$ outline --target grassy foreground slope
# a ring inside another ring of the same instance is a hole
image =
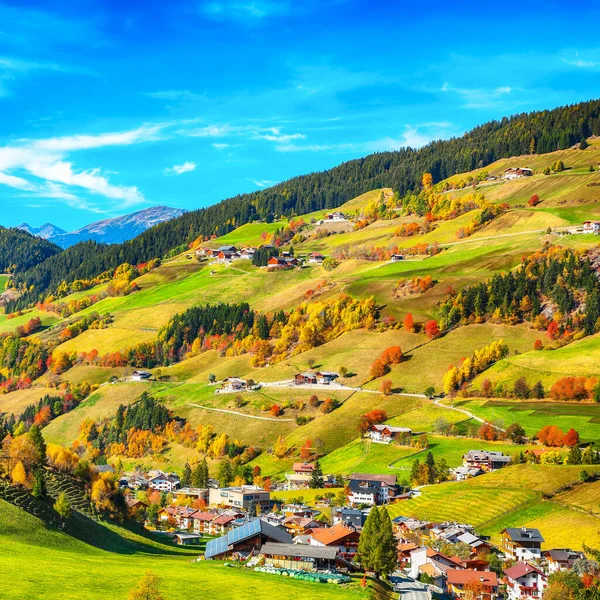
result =
[[[216,600],[246,598],[248,594],[259,597],[284,595],[293,600],[301,600],[308,596],[321,600],[368,598],[369,592],[355,583],[342,588],[308,583],[225,567],[221,563],[191,562],[197,552],[157,544],[120,528],[113,527],[114,551],[101,550],[57,531],[48,529],[41,521],[0,499],[0,562],[4,573],[13,575],[0,578],[0,597],[9,600],[37,600],[41,598],[52,600],[125,600],[129,591],[149,569],[161,578],[165,599],[178,600],[193,597],[210,597]]]

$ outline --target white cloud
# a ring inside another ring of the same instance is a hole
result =
[[[568,60],[570,59],[562,58],[563,62],[569,65],[579,68],[594,68],[598,66],[598,62],[584,60],[580,59]]]
[[[258,187],[263,188],[271,186],[276,184],[278,182],[271,180],[265,179],[259,180],[249,179],[252,183]]]
[[[168,125],[162,124],[142,126],[133,130],[105,133],[97,135],[80,135],[56,137],[36,140],[21,140],[15,145],[0,147],[0,184],[31,193],[37,196],[64,200],[69,205],[97,212],[104,212],[77,196],[75,190],[81,191],[119,202],[120,207],[133,206],[144,202],[144,196],[136,186],[113,185],[99,168],[87,169],[77,169],[67,157],[71,153],[83,150],[111,146],[126,146],[137,143],[160,139],[160,132]]]
[[[497,107],[502,97],[510,94],[516,89],[509,86],[499,86],[493,89],[475,88],[463,88],[451,85],[446,81],[441,88],[441,91],[446,93],[450,92],[458,94],[465,101],[464,108],[479,109]]]
[[[197,165],[193,162],[187,161],[180,165],[175,165],[172,167],[164,169],[165,174],[170,175],[180,175],[185,173],[190,172],[195,170]]]

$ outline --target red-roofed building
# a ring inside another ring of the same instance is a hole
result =
[[[309,544],[315,546],[332,546],[338,548],[338,553],[344,558],[351,559],[356,555],[360,535],[358,531],[340,523],[329,528],[322,528],[313,530],[309,537]]]
[[[495,572],[489,572],[470,570],[448,569],[446,573],[447,583],[447,592],[453,598],[467,598],[472,597],[472,591],[476,591],[478,600],[495,600],[498,595],[498,579]]]
[[[548,583],[547,576],[539,569],[525,562],[519,562],[504,571],[507,589],[507,596],[508,600],[533,599],[541,599]]]

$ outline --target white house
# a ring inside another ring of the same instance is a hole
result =
[[[386,504],[395,497],[397,489],[396,482],[396,476],[392,475],[357,474],[351,474],[348,486],[348,501],[351,506],[366,505],[372,506],[375,505]]]
[[[167,474],[169,475],[163,473],[151,479],[148,483],[149,488],[157,490],[161,492],[170,492],[178,488],[180,484],[180,479],[177,475],[173,474]]]
[[[600,221],[594,221],[588,220],[583,223],[583,232],[587,234],[596,234],[600,233]]]
[[[412,429],[405,427],[398,427],[382,424],[376,424],[371,427],[368,434],[372,441],[383,443],[389,443],[395,439],[400,435],[405,434],[412,435]]]
[[[510,180],[518,178],[532,176],[533,172],[531,169],[523,167],[517,167],[515,168],[509,168],[504,171],[503,178],[507,180]]]
[[[145,370],[134,370],[131,376],[131,380],[134,381],[144,381],[150,379],[151,375],[151,373]]]
[[[507,600],[534,599],[541,599],[548,582],[546,575],[539,569],[527,563],[519,562],[504,571],[506,582]]]
[[[324,214],[322,221],[325,222],[343,222],[348,221],[347,216],[341,212],[337,211],[333,211],[335,212]]]

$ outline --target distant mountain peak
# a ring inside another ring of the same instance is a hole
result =
[[[33,235],[47,239],[64,248],[68,247],[82,241],[92,240],[101,243],[111,244],[124,242],[135,237],[144,231],[158,224],[180,216],[187,210],[162,206],[155,206],[118,217],[101,220],[90,224],[71,232],[67,232],[48,222],[38,228],[33,227],[26,223],[22,223],[18,228],[28,232]]]

